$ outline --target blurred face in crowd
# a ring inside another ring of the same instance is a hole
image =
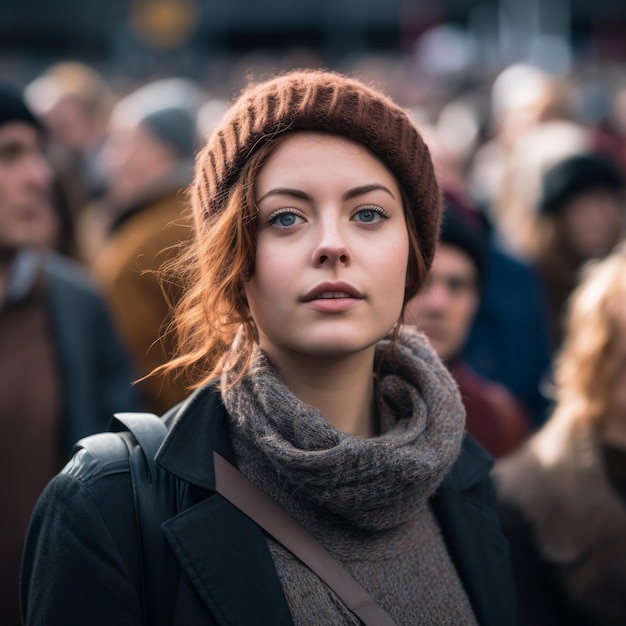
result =
[[[42,149],[40,133],[35,127],[27,123],[16,121],[0,125],[0,249],[15,249],[26,245],[52,247],[58,235],[58,222],[52,203],[52,172]]]
[[[71,95],[63,95],[55,101],[52,105],[41,117],[46,124],[53,138],[68,149],[79,152],[88,148],[94,139],[94,123],[85,112],[79,100]]]
[[[624,229],[624,209],[622,197],[608,190],[599,189],[588,191],[576,197],[567,203],[561,211],[559,218],[560,222],[558,227],[562,229],[562,235],[565,241],[569,242],[571,252],[581,261],[604,256],[609,252],[621,237]]]
[[[141,124],[138,124],[131,128],[122,126],[112,129],[105,147],[106,166],[110,180],[110,193],[113,200],[122,204],[133,201],[137,197],[168,174],[176,163],[177,158],[173,151],[156,138],[150,129]]]
[[[406,324],[413,325],[426,334],[435,350],[442,360],[448,361],[458,356],[465,343],[479,303],[478,272],[470,257],[457,247],[441,244],[437,248],[431,269],[429,282],[406,306],[404,319]]]

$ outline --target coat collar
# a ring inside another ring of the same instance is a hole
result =
[[[218,450],[233,463],[234,457],[227,433],[226,411],[215,383],[211,383],[195,391],[187,400],[170,410],[163,418],[169,428],[169,432],[156,457],[156,462],[167,471],[181,479],[194,485],[210,491],[215,491],[215,476],[213,462],[209,451]],[[204,458],[206,462],[198,462]]]
[[[482,447],[470,435],[465,435],[462,444],[461,451],[457,460],[446,477],[444,484],[447,488],[460,492],[466,491],[470,489],[476,484],[483,480],[493,467],[494,461],[490,454]]]

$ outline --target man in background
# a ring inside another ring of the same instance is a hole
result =
[[[129,364],[101,296],[82,270],[73,261],[54,253],[60,230],[58,215],[53,204],[53,174],[44,152],[44,130],[18,94],[11,87],[0,85],[0,429],[0,583],[0,622],[5,626],[19,625],[18,576],[22,545],[32,508],[45,485],[67,460],[73,443],[80,438],[105,429],[114,411],[135,410],[140,408],[131,382],[133,378]]]
[[[466,429],[496,458],[511,452],[523,442],[530,432],[530,422],[523,408],[509,391],[499,384],[484,378],[470,368],[463,360],[461,355],[479,305],[482,285],[486,271],[486,245],[482,231],[460,207],[453,206],[449,198],[447,209],[444,213],[441,236],[432,265],[429,284],[408,303],[405,313],[405,323],[417,326],[429,339],[434,349],[447,366],[458,383],[467,414]]]

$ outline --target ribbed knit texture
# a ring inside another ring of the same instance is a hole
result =
[[[291,73],[251,87],[241,95],[214,130],[197,159],[195,181],[192,187],[192,203],[196,224],[223,210],[231,189],[245,163],[261,145],[282,134],[299,130],[323,131],[340,134],[364,145],[386,164],[396,177],[407,195],[415,218],[420,246],[427,265],[431,262],[438,235],[441,201],[428,148],[406,112],[386,96],[357,81],[332,72],[303,71]]]
[[[241,471],[297,519],[331,552],[394,618],[397,624],[462,625],[476,623],[473,612],[427,502],[456,459],[463,434],[464,412],[455,384],[422,335],[411,329],[402,332],[395,357],[387,356],[379,374],[382,398],[379,402],[382,435],[367,440],[335,430],[316,409],[299,401],[283,383],[263,353],[257,349],[249,376],[233,388],[227,389],[229,374],[223,380],[223,398],[230,417],[233,442]],[[311,572],[282,547],[269,539],[270,549],[296,624],[358,624],[334,594]],[[377,347],[377,359],[382,354],[386,341]]]

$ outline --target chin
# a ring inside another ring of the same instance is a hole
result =
[[[382,337],[369,341],[365,340],[361,337],[353,340],[345,338],[334,340],[330,339],[315,341],[311,341],[307,346],[303,346],[300,351],[304,354],[308,354],[313,357],[334,358],[342,358],[357,354],[373,347],[380,340],[385,337]]]

